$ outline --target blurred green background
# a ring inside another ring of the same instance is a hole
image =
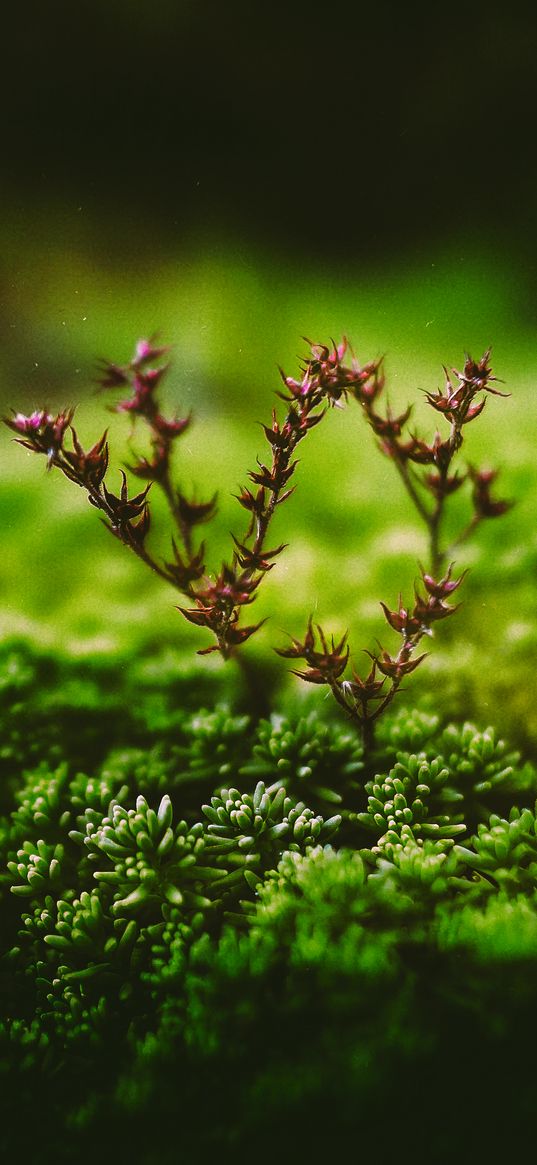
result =
[[[326,11],[301,3],[257,7],[243,3],[110,4],[92,3],[15,12],[2,83],[7,114],[4,140],[0,383],[3,411],[78,404],[77,426],[84,442],[93,441],[109,424],[117,483],[129,424],[107,413],[105,399],[95,395],[95,358],[129,359],[136,338],[156,332],[173,347],[173,367],[165,387],[169,408],[193,412],[194,422],[178,446],[177,475],[183,487],[220,495],[219,517],[209,532],[209,559],[216,566],[244,524],[234,494],[265,444],[257,421],[268,421],[279,383],[277,364],[294,374],[305,335],[320,342],[346,333],[363,361],[385,352],[390,398],[395,405],[416,401],[416,427],[431,434],[435,419],[418,391],[442,384],[442,363],[460,366],[466,349],[477,357],[492,342],[495,370],[513,396],[489,400],[483,417],[467,431],[467,456],[474,464],[503,467],[498,491],[518,503],[501,522],[488,522],[459,556],[471,568],[458,617],[439,629],[416,685],[434,688],[434,700],[516,729],[530,745],[537,735],[533,680],[537,636],[534,425],[537,160],[527,145],[533,133],[535,15],[492,5],[451,5],[439,33],[422,3],[409,10],[388,2],[366,11],[336,2]],[[349,626],[355,654],[386,635],[378,601],[410,594],[425,540],[390,464],[380,457],[356,407],[334,412],[302,447],[296,494],[281,510],[273,537],[290,545],[263,586],[254,611],[270,618],[248,650],[266,656],[287,632],[300,635],[310,612],[336,633]],[[208,642],[174,611],[175,596],[110,539],[78,490],[9,440],[6,430],[2,463],[2,629],[76,652],[194,651]]]

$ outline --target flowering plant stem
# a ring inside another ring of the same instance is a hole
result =
[[[445,373],[444,390],[426,394],[428,404],[450,424],[449,435],[444,440],[438,431],[430,444],[414,434],[402,437],[413,407],[394,417],[388,404],[382,414],[377,409],[385,384],[382,359],[361,366],[352,353],[350,363],[345,363],[348,341],[331,346],[312,344],[298,380],[281,373],[287,410],[282,424],[273,409],[271,426],[262,425],[271,453],[269,465],[259,460],[248,478],[255,488],[243,487],[237,499],[250,518],[241,540],[233,535],[233,557],[213,576],[205,565],[205,543],[196,543],[195,528],[215,517],[216,495],[204,502],[188,496],[174,482],[171,463],[174,446],[192,418],[164,417],[157,391],[168,365],[161,361],[167,350],[150,340],[140,340],[131,361],[123,366],[104,361],[100,380],[101,388],[128,391],[113,409],[143,423],[149,432],[151,456],[136,456],[128,470],[148,484],[131,497],[124,469],[119,495],[108,489],[109,450],[106,431],[88,451],[83,450],[73,423],[73,409],[51,416],[45,408],[26,416],[17,413],[5,421],[23,447],[46,456],[48,468],[56,468],[87,492],[89,502],[101,513],[105,526],[160,578],[188,598],[193,605],[179,608],[189,622],[212,633],[214,643],[199,650],[202,655],[217,651],[225,660],[234,657],[265,620],[245,626],[241,622],[242,608],[251,604],[264,577],[271,571],[285,544],[269,549],[266,541],[276,509],[292,495],[297,446],[334,406],[339,407],[350,398],[359,403],[383,453],[391,459],[429,536],[429,566],[422,573],[412,606],[404,607],[401,595],[395,612],[381,602],[386,622],[402,638],[397,653],[391,654],[380,645],[364,678],[353,669],[351,678],[345,678],[350,656],[346,633],[337,643],[310,619],[304,641],[293,638],[291,647],[278,649],[278,655],[305,662],[307,667],[294,673],[307,682],[328,686],[336,702],[360,729],[366,753],[373,749],[375,723],[392,702],[406,676],[418,667],[426,655],[415,655],[423,636],[432,634],[432,625],[457,611],[448,601],[465,577],[452,578],[451,552],[469,537],[482,520],[501,516],[511,504],[491,498],[490,489],[498,471],[468,468],[460,475],[452,465],[463,443],[463,427],[481,414],[488,394],[499,395],[489,364],[489,349],[477,363],[467,356],[462,372]],[[147,547],[151,521],[148,493],[156,484],[165,496],[180,543],[172,536],[173,561],[159,561]],[[472,484],[473,515],[448,548],[442,543],[442,533],[448,498],[469,480]]]

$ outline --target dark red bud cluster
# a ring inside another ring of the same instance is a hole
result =
[[[172,440],[182,434],[190,424],[192,419],[190,414],[185,418],[175,418],[171,420],[167,420],[157,413],[152,419],[152,423],[158,434],[166,440]]]
[[[190,593],[191,584],[201,578],[205,572],[205,544],[201,544],[197,552],[190,555],[182,555],[173,537],[172,544],[174,555],[174,561],[164,563],[164,568],[172,582],[184,593]]]
[[[113,532],[122,533],[126,531],[134,534],[135,540],[138,544],[142,543],[148,531],[150,522],[147,500],[147,495],[151,485],[147,486],[142,492],[131,498],[129,498],[127,480],[124,471],[120,471],[122,478],[122,484],[119,496],[115,495],[108,490],[105,483],[103,486],[103,493]],[[90,496],[89,501],[101,508],[97,501]],[[135,518],[139,519],[138,523],[134,523]]]
[[[161,442],[160,461],[167,452],[169,443],[184,432],[191,420],[190,416],[182,418],[167,419],[162,415],[155,391],[168,370],[169,364],[151,367],[151,363],[162,359],[169,349],[155,346],[153,341],[143,339],[137,342],[133,359],[127,364],[123,366],[105,361],[101,361],[101,374],[98,381],[102,389],[130,388],[131,396],[120,401],[113,407],[113,411],[129,413],[135,417],[144,418],[152,428],[155,443]]]
[[[403,606],[402,597],[399,595],[399,605],[397,611],[391,611],[384,602],[380,603],[387,621],[394,630],[402,635],[405,639],[409,639],[421,633],[423,629],[423,624],[416,614]]]
[[[503,396],[507,395],[491,387],[491,383],[497,381],[489,364],[491,350],[489,347],[479,362],[466,355],[463,371],[451,370],[456,380],[454,384],[450,373],[444,365],[445,381],[444,390],[433,393],[426,393],[426,397],[430,405],[459,427],[476,418],[482,412],[486,402],[486,396],[474,403],[474,399],[477,393],[482,391],[494,395]]]
[[[332,636],[330,646],[322,628],[318,625],[314,628],[311,617],[303,643],[292,637],[292,646],[288,648],[276,649],[277,653],[284,658],[295,659],[304,659],[308,666],[306,671],[293,670],[293,674],[310,683],[333,685],[341,676],[345,670],[349,657],[349,650],[347,646],[347,632],[337,644]],[[320,641],[321,651],[317,646],[317,635]]]
[[[467,479],[467,473],[460,474],[456,471],[453,475],[447,474],[445,475],[438,473],[431,472],[424,475],[423,481],[432,495],[437,499],[441,499],[457,491],[464,483]]]
[[[134,356],[130,366],[137,369],[160,359],[170,351],[169,346],[155,346],[155,337],[148,339],[141,339],[136,343]]]
[[[236,647],[245,642],[262,625],[264,619],[255,625],[244,627],[238,626],[241,607],[254,601],[256,589],[262,577],[248,578],[243,575],[238,576],[233,567],[224,564],[219,575],[214,582],[209,583],[195,592],[196,607],[188,609],[179,608],[187,620],[197,626],[206,628],[215,636],[217,643],[208,648],[203,649],[197,654],[208,654],[214,651],[219,651],[227,658]]]
[[[241,646],[255,633],[259,630],[266,620],[260,620],[256,625],[238,627],[238,613],[234,612],[230,620],[226,621],[224,628],[221,632],[216,621],[202,623],[207,627],[218,637],[218,642],[206,648],[198,650],[197,655],[207,655],[219,651],[224,658],[229,658],[237,647]]]
[[[305,337],[305,341],[310,345],[310,355],[302,363],[302,380],[289,377],[281,370],[282,378],[290,395],[283,398],[289,400],[300,400],[309,399],[317,404],[324,399],[335,405],[350,392],[359,398],[364,394],[373,399],[381,389],[378,377],[380,362],[371,362],[364,366],[360,366],[351,350],[346,337],[337,345],[333,340],[331,346],[314,343]],[[345,365],[344,361],[347,351],[351,352],[351,363]]]
[[[446,601],[461,584],[465,576],[466,571],[456,580],[451,578],[452,565],[446,575],[438,581],[431,574],[422,570],[421,580],[426,594],[422,596],[416,588],[414,605],[411,610],[405,607],[400,595],[397,612],[390,610],[385,603],[381,602],[381,606],[388,624],[403,637],[405,643],[414,641],[414,644],[429,631],[432,624],[455,613],[457,607],[450,606]]]
[[[369,374],[362,369],[351,352],[351,365],[345,365],[344,361],[347,351],[352,351],[345,336],[339,345],[332,341],[332,346],[312,343],[309,339],[305,338],[311,349],[310,357],[306,360],[303,368],[304,374],[317,383],[319,390],[323,396],[333,402],[337,401],[350,390],[354,392],[361,389]]]
[[[189,499],[181,491],[177,491],[177,510],[182,523],[190,529],[197,525],[203,524],[211,520],[214,516],[216,512],[217,494],[215,493],[212,498],[205,502],[199,502],[194,499]]]
[[[430,595],[425,599],[418,594],[416,596],[413,612],[415,617],[420,623],[422,629],[428,630],[433,623],[443,619],[455,613],[458,608],[450,606],[434,595]]]
[[[108,469],[109,453],[106,430],[101,437],[87,452],[82,448],[75,429],[71,425],[71,431],[73,446],[72,452],[63,448],[63,461],[61,467],[65,475],[78,484],[88,489],[98,490]]]
[[[377,415],[373,410],[369,409],[367,414],[368,420],[376,434],[387,441],[392,441],[401,436],[403,428],[407,422],[412,412],[412,404],[403,413],[398,416],[393,415],[389,406],[387,408],[385,417]]]
[[[494,518],[504,515],[512,506],[514,502],[504,499],[492,499],[491,494],[491,487],[498,476],[498,470],[478,470],[471,468],[469,472],[473,483],[473,502],[476,515],[481,518]]]
[[[458,579],[452,579],[453,564],[451,564],[445,576],[439,580],[435,580],[432,575],[422,568],[421,575],[421,580],[428,595],[440,600],[448,598],[461,584],[468,573],[467,569],[462,572]]]
[[[318,413],[311,414],[303,406],[299,411],[291,408],[285,421],[282,426],[277,420],[275,410],[273,410],[273,422],[271,427],[263,424],[262,427],[268,442],[274,450],[288,450],[296,444],[298,439],[321,421],[325,415],[324,410]]]
[[[445,439],[438,431],[430,442],[413,433],[403,436],[411,412],[409,408],[396,417],[387,405],[384,416],[378,413],[369,394],[373,385],[378,395],[384,385],[380,378],[375,378],[362,388],[360,399],[370,425],[378,436],[381,450],[395,462],[415,505],[428,527],[436,546],[435,561],[441,561],[442,554],[438,557],[438,532],[442,519],[445,499],[460,489],[468,477],[468,473],[451,472],[452,461],[463,443],[463,427],[478,417],[486,406],[486,394],[506,396],[491,385],[497,380],[490,367],[490,348],[478,361],[467,355],[462,371],[444,369],[445,381],[443,389],[425,394],[429,405],[449,423],[450,431]],[[509,508],[509,502],[495,501],[490,497],[489,480],[474,473],[474,520],[467,529],[472,530],[476,519],[499,516]],[[426,490],[434,501],[431,509],[420,498],[420,489]],[[414,467],[430,467],[429,471],[419,474]],[[478,393],[485,394],[479,399]]]
[[[247,572],[258,571],[264,573],[272,569],[275,564],[269,560],[276,557],[286,548],[287,544],[283,544],[272,550],[261,550],[257,552],[253,549],[242,543],[233,535],[232,536],[236,549],[236,559],[240,567]]]
[[[432,443],[428,443],[414,435],[404,444],[397,444],[393,440],[385,451],[403,462],[409,460],[417,464],[433,464],[444,470],[449,466],[452,455],[449,441],[443,441],[441,436],[437,431]]]
[[[435,410],[443,414],[448,420],[457,422],[459,426],[465,425],[480,415],[486,405],[486,396],[474,404],[470,403],[475,392],[462,383],[457,390],[452,391],[453,387],[448,378],[445,394],[441,392],[425,394],[428,402]]]
[[[126,465],[130,472],[141,479],[153,482],[161,482],[165,480],[168,470],[168,452],[165,446],[153,444],[153,455],[150,460],[144,456],[138,456],[136,461],[132,464]]]
[[[353,669],[353,681],[343,681],[342,688],[345,698],[360,706],[362,710],[362,720],[367,717],[368,704],[374,701],[383,700],[386,678],[377,679],[377,662],[374,657],[371,667],[367,676],[363,678]]]
[[[34,452],[46,454],[50,465],[62,449],[66,431],[70,428],[74,413],[74,409],[66,409],[54,417],[45,409],[34,411],[29,417],[19,413],[14,413],[13,417],[4,418],[4,423],[18,435],[16,439],[18,443]]]
[[[464,366],[462,372],[453,369],[454,375],[463,383],[477,391],[483,390],[495,395],[506,396],[510,394],[502,393],[490,387],[491,382],[498,382],[498,378],[493,375],[489,362],[492,349],[489,347],[485,352],[479,361],[474,361],[470,355],[466,353]]]
[[[113,407],[113,411],[120,412],[128,412],[151,419],[155,415],[156,408],[153,394],[157,382],[148,374],[133,375],[133,377],[129,384],[132,389],[132,396],[119,402]]]
[[[252,514],[259,517],[264,513],[266,506],[266,496],[265,489],[261,486],[255,495],[248,489],[243,487],[240,495],[234,495],[242,506]]]
[[[280,492],[281,488],[287,483],[295,471],[298,461],[296,460],[286,467],[281,466],[276,462],[270,469],[264,464],[257,459],[259,471],[251,471],[248,475],[253,482],[276,494]]]
[[[397,684],[407,675],[413,672],[423,661],[427,656],[427,652],[416,658],[412,658],[408,652],[401,651],[395,658],[382,648],[380,653],[377,657],[368,652],[381,673]]]
[[[173,442],[183,434],[191,422],[191,416],[167,418],[163,415],[156,391],[168,369],[168,364],[159,363],[170,349],[155,344],[154,339],[140,339],[136,345],[134,357],[124,366],[104,362],[99,383],[104,388],[129,388],[130,396],[119,401],[112,411],[129,414],[144,421],[149,429],[151,444],[151,456],[137,455],[133,463],[127,466],[135,476],[150,483],[157,483],[164,493],[184,544],[185,557],[177,554],[175,563],[158,566],[153,560],[150,565],[179,588],[190,594],[192,583],[204,573],[203,554],[197,555],[192,544],[192,530],[197,525],[210,519],[215,513],[215,498],[207,503],[192,501],[174,487],[171,476],[171,458]],[[148,514],[137,528],[133,538],[144,538],[149,524]]]

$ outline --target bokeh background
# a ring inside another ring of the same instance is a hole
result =
[[[537,153],[534,148],[536,15],[524,5],[454,3],[440,8],[383,1],[368,5],[192,0],[100,0],[25,5],[10,13],[0,78],[2,109],[2,257],[0,388],[3,411],[78,403],[78,429],[89,442],[109,423],[118,468],[126,455],[124,422],[107,414],[94,386],[96,357],[126,361],[137,337],[157,332],[174,350],[167,390],[170,409],[193,411],[195,422],[180,446],[177,469],[182,485],[220,494],[220,514],[211,541],[214,566],[243,522],[233,495],[264,446],[258,420],[269,420],[280,364],[293,374],[306,335],[318,341],[347,334],[363,360],[385,353],[392,401],[413,400],[424,433],[432,422],[418,390],[441,384],[441,364],[460,365],[465,349],[478,356],[492,342],[495,370],[513,396],[491,401],[468,436],[468,456],[475,464],[502,465],[501,492],[518,503],[501,523],[488,523],[459,559],[471,568],[460,615],[436,635],[425,684],[434,681],[435,697],[517,729],[531,744],[537,733],[533,680],[537,639],[535,498],[536,270]],[[259,616],[271,616],[250,650],[267,655],[286,630],[299,635],[310,611],[336,632],[349,625],[357,654],[385,631],[378,603],[410,592],[425,540],[389,465],[380,458],[360,415],[337,411],[304,445],[296,495],[282,510],[276,536],[291,544],[257,600]],[[2,629],[79,653],[194,651],[206,643],[174,610],[174,596],[110,539],[78,491],[10,441],[6,430],[2,456]]]

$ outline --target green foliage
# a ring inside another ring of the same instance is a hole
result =
[[[473,725],[466,723],[461,726],[449,725],[444,729],[439,744],[440,750],[462,793],[465,819],[472,827],[500,805],[508,809],[518,797],[531,798],[535,780],[535,770],[531,764],[521,764],[519,753],[510,749],[503,740],[498,739],[494,729],[490,727],[483,732],[476,731]]]
[[[291,795],[306,798],[309,805],[321,807],[325,811],[332,806],[352,803],[362,792],[364,768],[361,743],[354,729],[343,731],[341,725],[322,721],[315,711],[292,722],[287,717],[277,716],[260,722],[257,729],[257,739],[252,749],[252,758],[240,768],[241,776],[265,780],[275,788],[283,788]]]
[[[358,814],[357,821],[376,835],[378,848],[382,849],[385,842],[399,842],[404,827],[411,827],[413,836],[417,838],[451,838],[467,829],[462,818],[456,811],[463,796],[454,789],[445,789],[450,775],[440,756],[428,762],[425,754],[411,755],[400,754],[398,761],[386,776],[377,776],[365,785],[368,796],[367,812]]]
[[[488,822],[480,822],[476,836],[472,838],[471,848],[456,846],[456,852],[471,869],[491,880],[509,895],[521,891],[531,892],[537,890],[537,830],[536,813],[527,808],[521,811],[513,806],[507,821],[492,813]]]
[[[534,967],[537,954],[537,774],[488,729],[444,727],[427,711],[400,709],[381,727],[372,772],[364,770],[361,746],[343,719],[324,719],[300,709],[259,721],[218,702],[200,712],[196,681],[168,691],[169,677],[138,669],[135,682],[106,664],[88,668],[84,682],[78,662],[56,661],[53,681],[66,680],[55,723],[47,724],[47,670],[40,656],[19,648],[5,650],[4,712],[21,703],[19,753],[5,753],[4,815],[0,822],[0,886],[2,913],[0,1060],[5,1151],[33,1150],[25,1112],[30,1104],[55,1161],[90,1160],[96,1142],[145,1164],[176,1162],[176,1122],[182,1126],[182,1151],[202,1161],[223,1150],[243,1154],[260,1127],[278,1128],[284,1141],[315,1158],[361,1133],[363,1149],[373,1150],[385,1103],[401,1123],[418,1088],[433,1159],[442,1160],[442,1145],[434,1120],[462,1058],[471,1066],[473,1096],[501,1103],[501,1089],[487,1065],[517,1062],[507,1088],[524,1131],[530,1095],[521,1070],[529,1014],[537,1014]],[[115,716],[92,721],[97,678]],[[462,1131],[472,1129],[471,1103],[458,1100]],[[84,772],[74,724],[86,724]]]

